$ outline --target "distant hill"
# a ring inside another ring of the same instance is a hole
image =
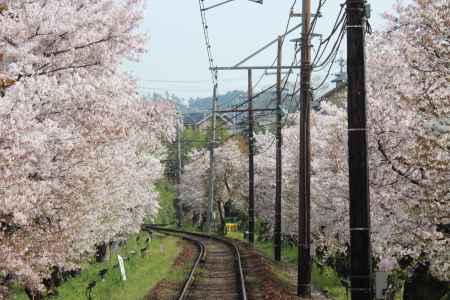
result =
[[[238,104],[243,102],[246,97],[246,93],[242,91],[230,91],[225,94],[218,96],[218,106],[221,108],[230,108]],[[210,111],[212,107],[212,97],[207,97],[203,98],[197,98],[189,100],[189,108],[193,111],[206,111],[204,110]]]
[[[236,91],[230,91],[222,95],[218,95],[218,106],[223,109],[231,108],[247,102],[247,92],[235,90]],[[275,88],[253,100],[253,108],[275,108],[276,94]],[[192,111],[202,111],[206,110],[210,112],[212,104],[212,97],[207,97],[203,98],[190,99],[188,109]],[[285,92],[282,97],[287,99],[283,104],[283,108],[284,108],[291,112],[295,111],[297,107],[296,102],[298,101],[291,101],[291,96],[290,98]],[[239,108],[247,108],[246,103]]]
[[[212,97],[196,98],[192,98],[188,100],[167,93],[163,95],[155,93],[146,97],[147,99],[155,101],[164,99],[176,103],[178,111],[186,115],[189,120],[199,120],[204,118],[211,112],[212,106]],[[247,108],[247,92],[245,91],[234,90],[218,96],[218,110],[224,110],[239,106],[239,109],[243,109]],[[275,108],[276,104],[276,89],[274,88],[261,95],[253,100],[253,108]],[[297,106],[298,97],[291,97],[286,91],[283,95],[284,102],[282,106],[285,111],[292,112],[299,110]],[[257,123],[266,124],[271,124],[275,119],[275,112],[266,112],[256,112],[255,115]],[[227,113],[226,115],[231,119],[237,118],[234,120],[237,124],[242,123],[246,123],[247,113]]]

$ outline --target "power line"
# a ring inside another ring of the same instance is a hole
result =
[[[179,84],[177,83],[186,84],[204,83],[212,81],[210,80],[212,79],[187,80],[167,80],[149,79],[143,79],[139,81],[150,82],[174,84]],[[243,79],[241,78],[236,77],[234,78],[221,78],[221,81],[238,81]]]
[[[334,54],[339,50],[341,43],[345,34],[345,26],[341,25],[341,29],[333,45],[331,50],[325,59],[321,62],[319,62],[319,61],[323,55],[323,51],[321,55],[316,61],[314,65],[313,66],[314,68],[319,69],[327,65],[329,61],[333,59]],[[343,24],[347,23],[346,22],[346,16],[343,16]],[[325,47],[324,52],[326,49]]]
[[[210,89],[185,89],[181,88],[159,87],[139,86],[138,87],[139,89],[150,90],[155,90],[171,92],[195,92],[199,93],[206,92],[210,91]]]
[[[326,38],[321,40],[319,46],[318,50],[316,51],[316,55],[313,60],[313,65],[316,64],[316,61],[320,61],[327,48],[330,41],[338,29],[343,23],[345,19],[345,13],[342,15],[344,11],[343,9],[344,5],[342,4],[341,3],[341,7],[337,17],[330,33]],[[321,47],[325,44],[324,48],[321,53]],[[320,52],[321,54],[319,55]]]
[[[200,11],[202,26],[204,37],[207,53],[210,68],[211,72],[212,85],[215,86],[217,82],[217,71],[214,71],[215,64],[214,61],[210,39],[209,28],[207,21],[206,12],[204,2],[203,0],[199,0]]]

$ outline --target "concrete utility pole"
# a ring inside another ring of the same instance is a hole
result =
[[[277,99],[276,122],[276,180],[275,203],[275,213],[274,236],[274,258],[277,262],[281,260],[282,245],[281,236],[281,203],[282,181],[282,112],[281,108],[282,96],[282,72],[281,68],[282,64],[282,53],[283,39],[280,35],[278,39],[277,76]]]
[[[254,202],[254,142],[254,138],[253,134],[254,130],[253,104],[252,70],[250,68],[248,71],[248,125],[249,129],[248,136],[249,158],[249,187],[248,212],[249,222],[248,235],[248,239],[250,243],[254,243],[254,227],[255,223]]]
[[[311,267],[310,244],[310,118],[311,94],[310,84],[311,74],[311,0],[302,0],[302,20],[303,26],[301,44],[301,85],[300,106],[301,110],[300,115],[300,127],[299,188],[299,227],[298,256],[298,280],[297,295],[306,298],[311,298]]]
[[[217,99],[217,83],[215,83],[213,91],[212,107],[211,126],[210,131],[211,129],[211,141],[209,145],[210,157],[209,183],[208,198],[208,203],[207,224],[207,232],[211,232],[213,220],[214,203],[215,183],[215,164],[214,149],[216,142],[216,121]]]
[[[179,126],[180,120],[178,113],[177,112],[176,121],[176,129],[177,151],[177,166],[176,181],[177,185],[176,192],[176,206],[177,222],[177,226],[181,228],[182,220],[182,210],[180,202],[180,195],[179,186],[181,182],[182,168],[181,144],[180,130]]]
[[[248,74],[248,108],[240,110],[239,109],[225,110],[221,110],[222,113],[235,112],[248,112],[248,119],[249,133],[248,137],[249,157],[249,178],[248,207],[248,215],[249,219],[248,230],[248,240],[253,243],[254,239],[255,214],[254,205],[254,162],[253,158],[254,154],[254,139],[253,135],[254,129],[254,121],[253,112],[258,111],[271,111],[278,110],[273,108],[265,109],[253,109],[252,105],[253,98],[256,98],[260,95],[270,90],[270,88],[254,96],[253,97],[252,84],[252,70],[287,70],[291,71],[294,69],[300,69],[300,66],[261,66],[263,65],[255,66],[241,66],[245,63],[278,41],[278,38],[277,38],[256,51],[235,65],[234,66],[224,67],[211,66],[210,70],[214,72],[220,71],[224,71],[247,70]],[[292,28],[283,35],[283,39],[290,33],[299,28],[300,28],[301,24]]]
[[[347,61],[348,83],[348,132],[350,207],[350,236],[351,270],[351,300],[365,300],[373,298],[372,285],[371,249],[370,236],[370,208],[367,145],[367,120],[365,76],[365,40],[366,0],[348,0],[347,5]]]

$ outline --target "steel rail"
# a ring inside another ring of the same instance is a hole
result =
[[[234,256],[236,268],[237,268],[236,272],[238,276],[239,282],[239,292],[241,300],[247,300],[247,293],[241,257],[239,250],[235,243],[227,239],[216,236],[201,233],[184,231],[175,229],[163,228],[158,226],[152,225],[143,225],[144,230],[152,230],[182,235],[186,237],[190,235],[208,239],[211,239],[227,245],[232,248],[235,254]],[[179,299],[180,300],[186,298],[181,298],[182,295],[186,296],[187,292],[191,286],[194,280],[195,271],[193,267],[189,276],[189,277],[186,281],[183,291]],[[206,255],[206,247],[202,255],[198,258],[196,262],[195,269],[196,269],[199,263],[204,260],[204,256]],[[200,241],[193,239],[192,240],[202,243]]]
[[[176,235],[176,236],[193,243],[198,247],[199,253],[189,274],[178,297],[178,300],[182,300],[187,299],[188,292],[192,285],[194,281],[197,270],[199,266],[205,259],[206,251],[206,247],[204,243],[198,240],[182,234]],[[166,234],[175,235],[171,230],[165,230],[157,227],[145,226],[144,224],[143,229],[146,230],[153,230],[160,231]]]

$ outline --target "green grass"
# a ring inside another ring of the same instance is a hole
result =
[[[333,269],[329,267],[319,268],[316,263],[313,266],[312,273],[311,277],[313,286],[319,288],[320,290],[327,291],[330,296],[337,300],[347,300],[346,289],[342,284],[337,273]]]
[[[314,263],[312,273],[312,282],[315,287],[321,290],[326,291],[336,300],[347,300],[345,287],[341,283],[338,275],[332,268],[326,267],[320,270],[318,266]],[[297,247],[293,246],[283,246],[282,253],[282,262],[292,266],[292,267],[296,267],[297,263]],[[268,258],[273,259],[273,243],[270,241],[255,241],[255,247]],[[288,274],[280,268],[275,265],[274,271],[279,278],[284,282],[288,281]],[[230,232],[226,234],[228,237],[244,241],[242,232]]]
[[[155,221],[156,224],[168,224],[175,223],[176,219],[176,214],[174,205],[174,201],[176,197],[176,190],[174,185],[170,183],[167,179],[163,179],[155,185],[155,191],[159,193],[160,199],[160,209],[156,218]]]
[[[79,276],[70,279],[61,285],[57,290],[58,296],[47,298],[53,300],[75,300],[86,299],[86,288],[91,281],[97,280],[97,285],[92,291],[92,298],[96,300],[140,300],[161,280],[171,273],[173,264],[181,250],[177,245],[177,238],[154,235],[154,239],[151,241],[148,255],[142,257],[139,252],[143,245],[146,233],[141,233],[140,245],[136,241],[136,236],[131,237],[123,247],[112,255],[112,259],[106,262],[90,264],[84,268]],[[127,281],[122,281],[119,269],[112,266],[117,263],[117,254],[124,256],[130,256],[130,260],[125,262],[125,268],[127,277]],[[98,272],[104,268],[108,268],[109,270],[104,282],[98,278]],[[24,292],[19,292],[10,299],[19,300],[24,300],[28,299]],[[135,251],[138,253],[131,256],[130,251]]]
[[[27,295],[26,294],[23,289],[17,286],[13,286],[11,289],[11,295],[9,298],[9,299],[14,300],[27,300],[29,299]]]
[[[342,284],[338,274],[330,267],[325,267],[321,268],[316,264],[314,262],[311,276],[312,284],[320,290],[325,291],[335,300],[347,300],[347,296],[345,287]],[[297,247],[283,246],[282,253],[282,262],[297,268]],[[270,241],[255,241],[255,248],[261,252],[266,257],[272,259],[273,257],[273,243]],[[274,265],[274,272],[282,282],[287,282],[289,279],[288,274],[281,267]],[[239,240],[244,240],[244,236],[242,232],[228,232],[227,237]],[[399,292],[394,299],[401,300],[402,292]]]

